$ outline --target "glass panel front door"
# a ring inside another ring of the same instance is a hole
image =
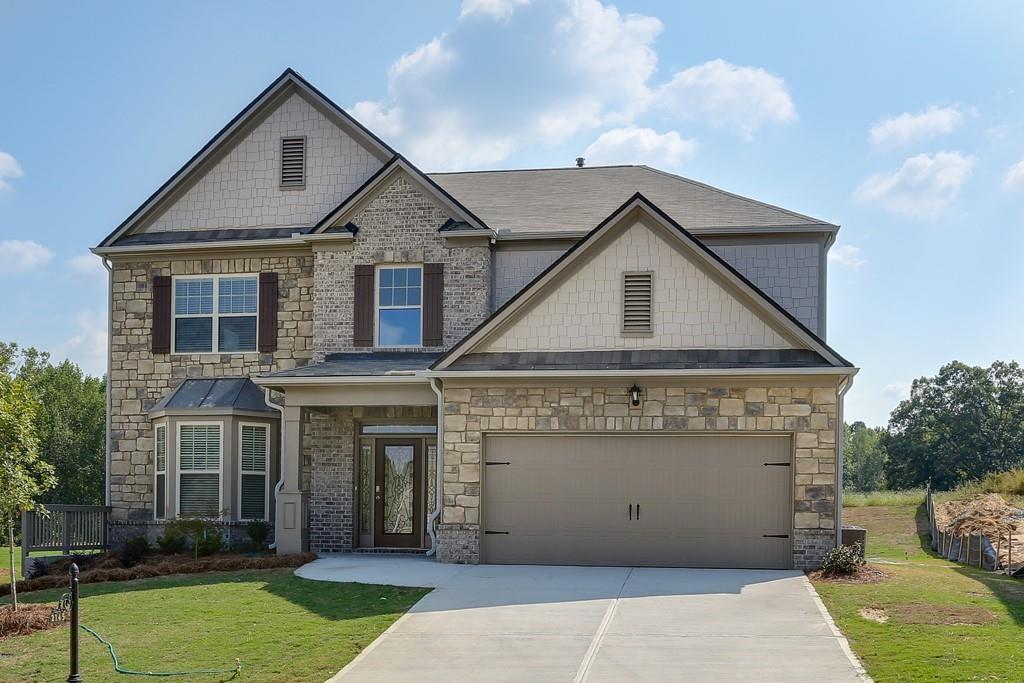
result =
[[[374,493],[375,515],[374,545],[378,547],[419,547],[422,534],[422,464],[418,441],[403,441],[395,439],[378,439],[377,444]]]

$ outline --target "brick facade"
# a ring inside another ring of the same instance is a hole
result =
[[[425,194],[404,176],[398,176],[354,217],[352,222],[360,229],[350,251],[325,250],[316,252],[314,321],[316,358],[320,361],[327,353],[362,350],[353,348],[353,298],[354,266],[359,264],[402,263],[444,263],[444,349],[452,346],[489,315],[491,285],[490,250],[487,245],[464,246],[454,241],[446,241],[438,230],[450,217],[437,202]]]
[[[558,432],[744,432],[785,433],[793,435],[795,458],[793,565],[797,568],[815,568],[827,550],[835,545],[835,503],[837,395],[834,387],[719,386],[675,386],[646,388],[640,407],[630,405],[626,386],[566,386],[550,387],[499,387],[445,388],[444,451],[444,493],[438,556],[449,562],[478,563],[481,472],[480,461],[484,434],[491,431]]]
[[[153,435],[148,410],[167,393],[188,378],[236,377],[253,375],[305,365],[312,356],[312,308],[313,264],[311,255],[275,256],[113,262],[113,285],[110,388],[111,398],[111,440],[110,493],[113,520],[152,520],[153,510]],[[279,275],[278,349],[275,353],[191,354],[152,354],[151,335],[153,311],[152,281],[154,276],[163,275],[254,273],[276,271]]]

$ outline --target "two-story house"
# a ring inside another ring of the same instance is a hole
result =
[[[233,536],[251,519],[272,520],[277,552],[415,550],[452,562],[813,568],[838,539],[843,396],[857,370],[825,343],[827,255],[838,226],[641,165],[425,174],[295,73],[288,69],[93,250],[111,269],[108,487],[115,537],[158,533],[169,518],[190,515],[217,517]]]

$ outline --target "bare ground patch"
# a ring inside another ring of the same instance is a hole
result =
[[[922,625],[979,625],[991,623],[997,620],[996,615],[984,608],[973,606],[938,605],[927,603],[908,603],[886,606],[885,611],[894,623]]]

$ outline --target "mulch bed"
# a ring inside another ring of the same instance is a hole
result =
[[[316,555],[312,553],[289,555],[248,556],[239,554],[221,553],[194,560],[191,555],[154,555],[146,557],[141,563],[129,568],[123,567],[119,556],[113,553],[106,553],[101,555],[59,560],[50,564],[45,575],[20,581],[17,585],[19,593],[69,586],[68,569],[72,561],[78,562],[81,570],[79,579],[82,584],[132,580],[178,574],[188,574],[210,572],[227,572],[247,570],[298,567],[316,559]],[[0,596],[10,594],[10,584],[2,584],[0,588]]]
[[[862,565],[855,573],[850,574],[827,573],[820,570],[813,571],[808,573],[809,578],[813,581],[817,581],[841,584],[867,584],[878,583],[886,580],[890,577],[886,572],[873,565]]]
[[[54,622],[50,620],[52,605],[40,604],[21,604],[16,612],[10,605],[0,606],[0,640],[11,637],[30,634],[34,632],[59,626],[64,622]]]

